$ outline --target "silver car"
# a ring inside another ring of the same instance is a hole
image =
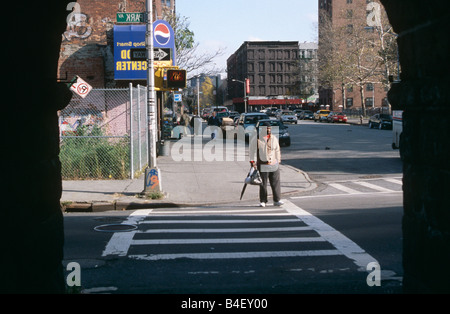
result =
[[[278,114],[277,118],[284,123],[297,123],[297,118],[296,114],[292,111],[282,111]]]

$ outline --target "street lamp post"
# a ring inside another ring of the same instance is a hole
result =
[[[239,82],[243,84],[244,84],[244,109],[246,114],[247,112],[247,82],[246,84],[247,78],[245,82],[243,81],[238,80],[236,79],[232,79],[233,82]]]
[[[147,119],[148,127],[148,166],[145,170],[144,187],[143,193],[156,192],[161,192],[161,175],[156,163],[156,117],[155,82],[154,72],[153,29],[153,0],[146,0],[146,15],[147,15],[145,40],[147,56],[147,99],[148,115]]]

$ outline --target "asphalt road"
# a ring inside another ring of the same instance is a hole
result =
[[[288,196],[284,207],[259,209],[255,204],[231,203],[226,206],[214,207],[182,208],[172,211],[155,209],[146,211],[65,214],[66,239],[64,264],[75,262],[81,266],[81,280],[84,293],[209,294],[232,295],[238,293],[262,295],[271,294],[308,294],[401,293],[401,216],[402,212],[401,171],[398,153],[390,147],[390,131],[370,130],[361,126],[323,124],[303,122],[290,126],[292,146],[282,149],[285,162],[308,172],[311,178],[319,182],[319,188],[312,192]],[[99,225],[117,223],[129,224],[137,228],[129,232],[108,232],[96,230]],[[371,272],[365,267],[375,261],[379,267],[379,286],[368,285],[367,280]],[[179,307],[184,300],[181,296],[173,305]],[[224,300],[216,299],[225,305]]]

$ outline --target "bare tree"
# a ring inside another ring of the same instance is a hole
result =
[[[344,109],[345,107],[345,92],[347,86],[356,86],[360,93],[362,109],[364,116],[366,112],[365,89],[366,84],[380,84],[386,87],[389,83],[389,77],[394,71],[395,62],[397,58],[395,38],[383,9],[377,17],[377,26],[368,26],[367,21],[368,17],[366,8],[360,8],[356,11],[346,10],[341,12],[335,17],[344,20],[337,26],[332,24],[329,14],[322,12],[320,16],[321,22],[319,40],[319,74],[320,82],[323,87],[333,88],[333,86],[340,85],[342,90]]]

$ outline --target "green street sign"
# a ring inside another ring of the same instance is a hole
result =
[[[145,13],[141,12],[128,13],[126,12],[119,12],[121,13],[117,13],[117,23],[144,23],[146,22]]]

